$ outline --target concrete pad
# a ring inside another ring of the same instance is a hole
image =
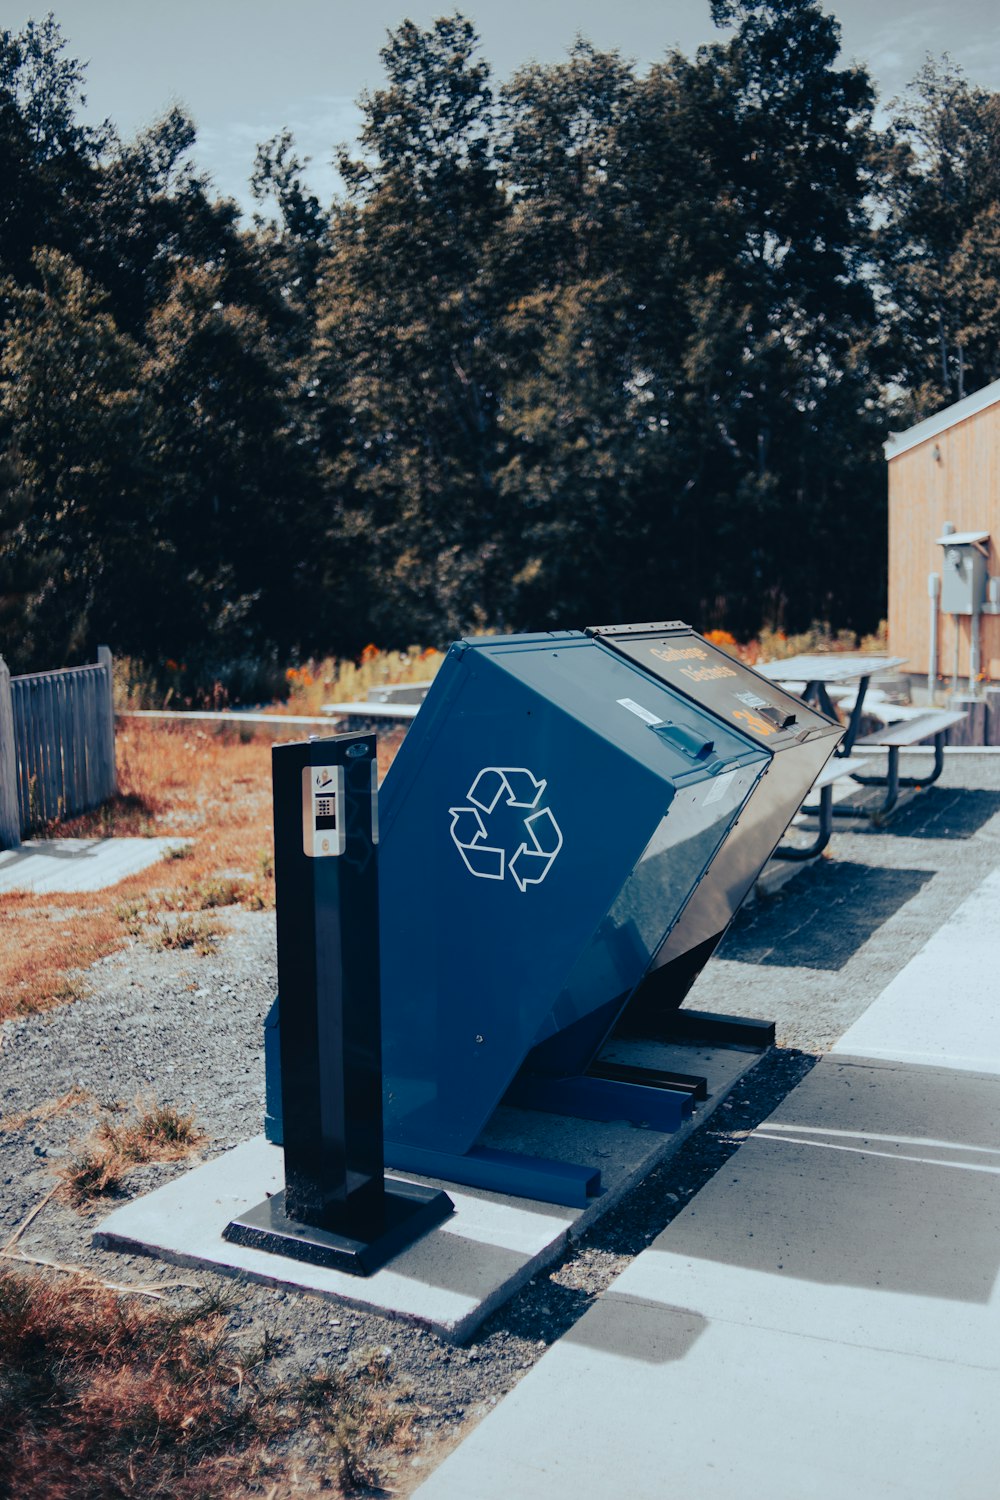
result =
[[[996,921],[1000,905],[1000,871],[994,871],[960,907],[839,1040],[832,1052],[849,1056],[888,1059],[1000,1074],[1000,1006],[997,1002],[1000,967],[1000,927]]]
[[[528,1206],[470,1190],[448,1189],[457,1211],[446,1221],[373,1276],[365,1278],[293,1261],[222,1240],[222,1232],[233,1217],[284,1187],[283,1152],[260,1136],[189,1172],[160,1189],[115,1211],[99,1225],[92,1238],[97,1246],[150,1253],[178,1265],[209,1268],[277,1286],[286,1286],[330,1296],[356,1307],[387,1312],[404,1319],[423,1323],[457,1341],[496,1305],[498,1288],[515,1287],[534,1273],[540,1256],[551,1245],[557,1254],[564,1243],[575,1210],[553,1206]]]
[[[189,839],[175,837],[90,839],[76,838],[25,841],[20,848],[0,852],[0,893],[25,890],[40,894],[92,892],[112,886],[163,858],[169,848],[190,844]]]
[[[962,1366],[705,1319],[611,1291],[595,1304],[417,1490],[415,1500],[581,1500],[594,1496],[654,1500],[678,1493],[706,1500],[842,1500],[849,1495],[871,1500],[995,1499],[1000,1466],[999,1375]]]
[[[223,1241],[222,1232],[233,1217],[284,1187],[283,1152],[260,1136],[189,1172],[147,1196],[120,1207],[97,1227],[93,1243],[104,1247],[147,1252],[179,1265],[199,1267],[332,1297],[357,1307],[424,1324],[455,1343],[467,1339],[485,1318],[539,1270],[561,1254],[568,1238],[578,1236],[697,1129],[759,1056],[739,1048],[663,1045],[632,1040],[607,1048],[607,1058],[706,1076],[711,1096],[677,1132],[667,1135],[618,1122],[593,1122],[508,1108],[499,1109],[482,1141],[491,1146],[601,1167],[603,1191],[585,1208],[570,1208],[435,1182],[452,1196],[455,1214],[368,1279],[318,1267]]]

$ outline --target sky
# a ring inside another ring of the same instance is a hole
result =
[[[9,6],[5,25],[17,31],[29,16],[41,17],[52,7],[72,55],[86,63],[87,119],[111,119],[126,139],[178,102],[190,112],[198,128],[195,163],[210,173],[219,191],[252,208],[247,185],[257,145],[287,126],[294,133],[299,154],[313,158],[307,176],[311,189],[327,202],[338,186],[331,158],[336,144],[355,140],[360,119],[357,96],[383,82],[379,55],[388,31],[407,16],[422,26],[456,7],[476,24],[485,57],[500,80],[528,61],[561,61],[578,32],[603,49],[616,49],[643,69],[676,45],[687,54],[716,37],[707,0],[447,0],[434,4],[379,0],[111,0],[46,0],[19,15]],[[865,61],[885,102],[902,91],[928,56],[948,52],[974,83],[1000,91],[1000,4],[995,0],[824,0],[841,24],[844,61]]]

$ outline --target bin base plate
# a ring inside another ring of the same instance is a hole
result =
[[[236,1244],[357,1275],[368,1276],[425,1233],[443,1221],[453,1210],[453,1202],[445,1192],[416,1184],[386,1178],[381,1222],[373,1225],[370,1213],[358,1224],[351,1223],[351,1214],[346,1214],[342,1232],[315,1227],[290,1218],[285,1211],[285,1192],[281,1191],[233,1219],[223,1232],[223,1239]]]

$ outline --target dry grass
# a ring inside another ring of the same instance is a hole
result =
[[[264,1391],[255,1377],[267,1351],[238,1349],[227,1335],[223,1311],[208,1304],[180,1313],[145,1307],[83,1283],[54,1285],[45,1279],[0,1270],[0,1468],[5,1472],[8,1495],[44,1495],[47,1500],[83,1500],[87,1497],[142,1497],[146,1500],[208,1500],[241,1492],[264,1472],[266,1443],[288,1429],[292,1410]]]
[[[781,630],[763,629],[759,636],[743,644],[739,643],[727,631],[708,631],[706,637],[752,666],[758,663],[786,659],[795,655],[806,654],[861,651],[867,654],[886,654],[888,649],[887,638],[887,623],[883,620],[874,634],[859,639],[852,631],[844,630],[832,632],[827,624],[816,623],[808,631],[790,635]]]
[[[94,1101],[88,1091],[78,1085],[73,1085],[66,1093],[55,1099],[44,1101],[39,1105],[32,1109],[0,1117],[0,1133],[19,1131],[27,1125],[41,1123],[51,1119],[63,1112]]]
[[[441,651],[412,646],[405,652],[385,652],[370,644],[362,653],[358,661],[325,659],[321,661],[310,660],[285,672],[290,694],[284,711],[302,714],[318,714],[325,702],[353,702],[366,699],[370,690],[381,686],[429,681],[434,677],[444,657]]]
[[[161,924],[151,936],[152,946],[163,951],[176,950],[192,950],[200,956],[207,956],[214,951],[217,939],[221,934],[222,930],[219,924],[187,916],[172,924]]]
[[[378,1487],[380,1478],[378,1465],[388,1449],[407,1453],[416,1445],[413,1413],[400,1406],[390,1393],[389,1364],[382,1350],[372,1348],[360,1351],[347,1369],[318,1372],[307,1377],[296,1389],[296,1399],[327,1458],[328,1478],[333,1479],[342,1492],[351,1493]]]
[[[378,1459],[413,1446],[412,1419],[393,1399],[385,1361],[376,1350],[359,1357],[351,1368],[313,1374],[293,1388],[269,1380],[267,1365],[276,1348],[267,1336],[257,1346],[241,1347],[228,1332],[225,1304],[202,1302],[185,1309],[151,1308],[79,1279],[55,1284],[46,1278],[0,1270],[0,1470],[4,1475],[3,1494],[73,1500],[225,1500],[255,1494],[277,1499],[307,1493],[351,1494],[379,1483]],[[321,1453],[309,1461],[310,1483],[302,1485],[301,1462],[285,1457],[287,1439],[306,1434]]]
[[[156,940],[164,912],[190,914],[237,905],[252,911],[274,906],[270,749],[276,738],[268,729],[248,737],[244,727],[207,728],[120,719],[116,738],[121,794],[105,807],[50,830],[53,836],[160,835],[193,840],[184,855],[168,859],[104,892],[42,897],[28,893],[6,895],[0,906],[0,1020],[72,1001],[86,984],[81,972],[98,959],[146,936]],[[403,735],[400,729],[380,736],[379,757],[383,775]],[[295,729],[283,738],[301,738]]]
[[[206,1137],[196,1126],[192,1116],[182,1115],[172,1107],[137,1100],[135,1116],[119,1120],[103,1120],[79,1153],[55,1169],[70,1199],[78,1208],[87,1205],[94,1199],[117,1192],[126,1174],[134,1167],[147,1162],[179,1160],[196,1150]]]

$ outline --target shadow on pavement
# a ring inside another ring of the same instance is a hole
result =
[[[824,861],[798,878],[793,893],[739,918],[719,949],[718,957],[739,963],[836,971],[842,969],[866,941],[933,878],[932,871],[878,867],[840,860]]]
[[[904,807],[886,827],[880,828],[861,818],[851,825],[850,833],[885,835],[906,838],[959,840],[970,839],[988,822],[1000,812],[1000,792],[982,789],[951,789],[934,786]]]
[[[673,1308],[666,1317],[662,1304],[622,1296],[612,1290],[594,1304],[587,1318],[580,1321],[565,1334],[565,1341],[647,1364],[664,1364],[683,1359],[708,1326],[708,1319],[693,1311]]]
[[[675,1255],[813,1282],[986,1305],[990,1300],[1000,1264],[1000,1239],[996,1236],[997,1176],[1000,1158],[1000,1078],[910,1064],[830,1057],[822,1062],[745,1143],[736,1162],[698,1197],[697,1214],[675,1220],[658,1247]]]

